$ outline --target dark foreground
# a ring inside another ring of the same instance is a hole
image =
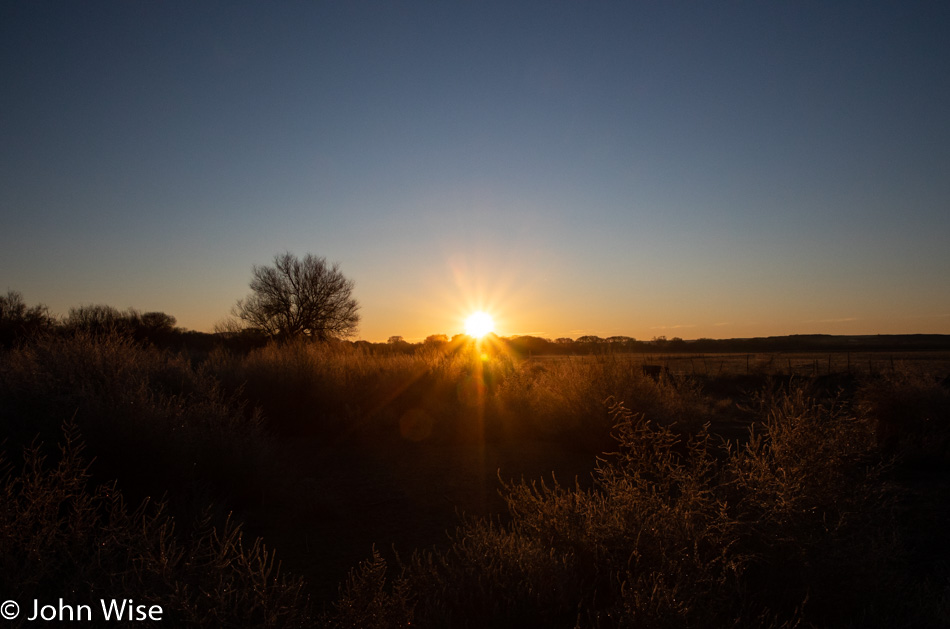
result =
[[[945,362],[871,356],[871,370],[840,369],[825,356],[784,356],[790,374],[739,355],[692,357],[693,368],[665,368],[655,380],[642,366],[648,357],[619,355],[521,360],[500,352],[387,354],[311,345],[270,346],[247,353],[172,354],[112,336],[45,337],[4,352],[0,364],[0,417],[7,437],[2,518],[2,597],[20,603],[19,623],[43,602],[97,606],[102,598],[162,606],[162,619],[135,619],[156,626],[522,627],[799,626],[844,627],[949,626],[947,524],[950,487],[950,394],[940,381],[949,373]]]

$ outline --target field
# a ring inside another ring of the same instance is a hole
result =
[[[838,352],[713,353],[705,354],[672,353],[668,354],[641,354],[635,355],[641,364],[662,366],[673,375],[711,377],[757,374],[775,376],[797,376],[810,377],[845,374],[860,375],[875,375],[898,371],[908,371],[937,374],[950,372],[950,353],[943,351],[924,351],[902,352],[884,351]],[[538,362],[565,360],[562,356],[542,356],[530,359]]]
[[[242,351],[170,352],[114,335],[62,334],[40,337],[4,351],[0,365],[0,414],[7,434],[2,527],[3,589],[10,600],[56,599],[64,590],[97,597],[109,592],[165,605],[167,623],[186,626],[493,627],[829,626],[840,627],[945,626],[950,623],[950,549],[944,535],[950,495],[950,356],[947,352],[780,354],[627,354],[519,359],[492,348],[420,348],[413,353],[373,352],[346,345],[295,343]]]

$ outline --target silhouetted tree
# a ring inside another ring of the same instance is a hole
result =
[[[527,335],[513,337],[506,340],[510,351],[521,356],[540,355],[550,353],[552,344],[548,339]]]
[[[70,331],[80,331],[92,334],[123,333],[130,333],[138,322],[138,313],[131,309],[125,313],[112,306],[100,304],[92,304],[70,308],[64,322],[66,329]]]
[[[0,345],[6,346],[12,343],[18,337],[51,328],[54,322],[49,314],[48,309],[45,305],[36,305],[29,308],[23,299],[22,294],[17,291],[9,290],[5,296],[0,295]]]
[[[388,351],[407,354],[412,352],[414,346],[406,341],[402,335],[393,335],[388,338],[386,347]]]
[[[141,326],[150,334],[158,334],[169,333],[173,331],[177,322],[176,317],[163,312],[147,312],[141,315]]]
[[[433,345],[438,346],[446,344],[449,342],[449,337],[445,334],[434,334],[426,337],[424,344],[427,345]]]
[[[274,337],[308,336],[322,341],[349,337],[355,335],[360,318],[358,302],[352,296],[354,282],[343,275],[336,264],[328,265],[324,258],[307,255],[301,260],[289,252],[275,256],[273,266],[254,266],[250,295],[236,304],[234,314],[248,325]]]
[[[605,340],[597,336],[593,335],[586,335],[580,337],[576,339],[576,343],[583,344],[600,344],[605,342]]]
[[[131,307],[121,311],[110,305],[95,304],[70,308],[68,315],[64,321],[64,326],[67,331],[74,332],[80,331],[96,335],[115,333],[131,337],[137,340],[160,344],[169,341],[176,332],[175,326],[176,322],[175,317],[163,312],[149,312],[143,313]]]

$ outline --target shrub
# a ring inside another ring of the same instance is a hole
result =
[[[50,462],[37,445],[23,448],[24,464],[17,474],[1,461],[8,471],[0,480],[0,589],[13,600],[33,599],[95,605],[95,599],[130,598],[138,603],[159,604],[165,611],[158,625],[205,627],[311,627],[310,603],[301,580],[281,575],[274,554],[258,539],[246,546],[240,526],[229,519],[222,526],[214,527],[208,514],[183,535],[175,531],[175,520],[166,514],[165,503],[146,501],[130,510],[115,485],[92,486],[76,425],[66,424],[57,462]]]
[[[930,464],[945,465],[950,459],[950,392],[928,376],[903,370],[870,379],[860,388],[857,395],[858,408],[874,425],[878,445],[890,454],[898,456],[903,463],[913,465]]]
[[[617,448],[599,462],[593,487],[563,487],[556,482],[519,482],[503,486],[509,512],[508,520],[464,519],[446,550],[419,550],[403,566],[397,587],[385,588],[384,563],[374,554],[372,578],[364,571],[364,589],[382,610],[412,610],[411,621],[427,627],[540,626],[561,627],[800,626],[889,626],[910,618],[917,625],[936,626],[950,619],[946,602],[920,605],[918,592],[939,590],[939,583],[909,577],[903,569],[904,554],[895,532],[893,494],[882,481],[887,467],[876,455],[872,424],[839,401],[818,402],[797,388],[775,395],[758,409],[764,415],[744,443],[716,442],[705,427],[687,436],[616,403],[609,405]]]
[[[657,426],[616,403],[609,408],[617,428],[618,450],[598,467],[597,482],[593,489],[565,488],[555,483],[517,483],[504,486],[511,520],[508,524],[472,519],[460,528],[449,551],[416,554],[410,573],[418,582],[421,600],[417,610],[421,623],[436,626],[520,626],[532,622],[549,626],[612,626],[629,622],[641,627],[722,621],[729,587],[741,572],[741,561],[726,554],[736,527],[711,490],[717,479],[708,434],[704,433],[685,441],[666,427]]]
[[[886,534],[894,528],[892,497],[883,488],[882,478],[887,466],[876,457],[872,426],[839,399],[822,403],[808,396],[801,387],[774,394],[760,411],[763,423],[756,425],[745,445],[730,451],[726,464],[729,480],[722,492],[741,521],[741,547],[749,558],[748,581],[756,586],[749,593],[759,605],[774,610],[788,610],[800,605],[826,622],[832,619],[838,622],[850,615],[862,613],[886,587],[891,564],[897,560],[901,548]]]
[[[674,380],[666,376],[658,381],[644,375],[640,360],[632,356],[607,355],[594,357],[561,359],[541,364],[530,362],[507,378],[499,388],[496,402],[501,412],[516,421],[530,424],[535,434],[572,439],[597,452],[610,446],[609,434],[612,421],[603,401],[612,395],[624,401],[628,408],[663,426],[674,426],[678,432],[685,433],[700,427],[711,414],[710,405],[697,384],[687,379]]]
[[[255,412],[246,412],[239,400],[225,397],[209,373],[195,371],[185,359],[136,344],[128,338],[114,335],[94,336],[80,333],[71,338],[46,337],[8,352],[0,366],[0,422],[14,445],[28,443],[36,434],[53,441],[63,419],[74,418],[96,459],[96,471],[104,479],[116,478],[141,495],[159,495],[173,489],[179,506],[191,501],[201,506],[213,494],[221,503],[242,508],[259,500],[265,488],[275,483],[278,473],[271,441]]]
[[[391,627],[404,627],[413,625],[413,604],[408,588],[408,581],[401,575],[388,584],[386,576],[388,571],[387,563],[374,547],[370,559],[362,562],[349,573],[332,610],[323,614],[322,620],[326,627],[336,629],[383,629]]]
[[[331,440],[357,435],[392,437],[406,436],[407,417],[425,417],[429,426],[424,438],[437,439],[472,439],[492,407],[492,396],[514,368],[510,359],[504,356],[485,358],[471,352],[437,352],[427,348],[415,354],[392,352],[377,353],[343,344],[298,340],[285,343],[272,343],[243,357],[217,352],[209,358],[210,371],[221,375],[228,389],[243,391],[250,403],[261,408],[268,424],[279,434],[291,438],[310,437]]]

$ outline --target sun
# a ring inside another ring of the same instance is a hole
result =
[[[490,333],[494,332],[494,321],[491,315],[482,311],[477,311],[468,316],[465,322],[465,331],[468,336],[479,339]]]

